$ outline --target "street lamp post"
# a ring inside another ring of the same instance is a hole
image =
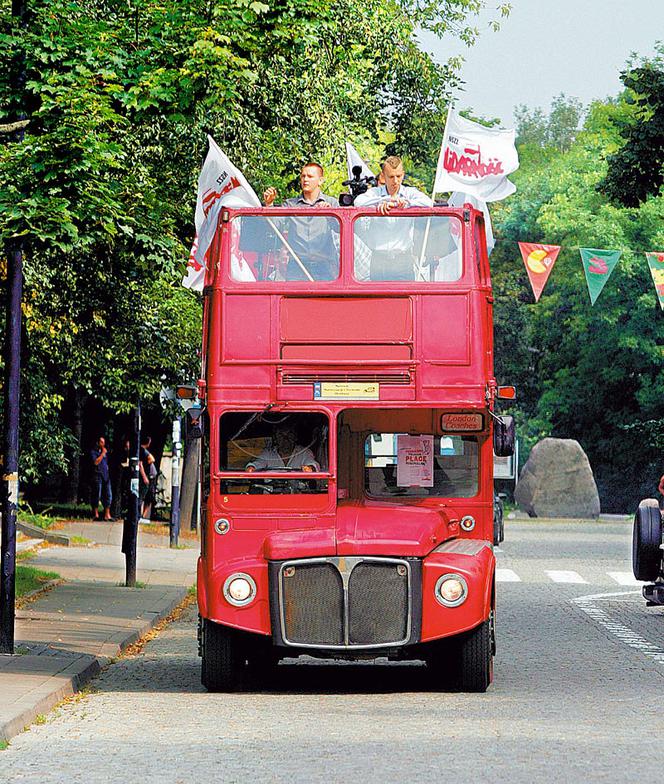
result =
[[[139,497],[140,475],[139,469],[141,432],[141,410],[139,401],[136,411],[134,428],[135,450],[134,456],[130,458],[130,490],[128,498],[128,507],[124,518],[122,544],[122,551],[125,555],[126,571],[126,577],[125,586],[130,587],[136,587],[136,559],[138,526],[140,514],[139,507]]]
[[[1,581],[0,590],[0,653],[10,654],[14,651],[16,537],[16,519],[18,498],[20,358],[21,336],[22,258],[22,250],[20,246],[10,249],[8,260],[6,333],[5,338],[5,391],[2,487]]]
[[[18,500],[20,381],[21,323],[21,306],[23,283],[23,243],[19,240],[8,247],[7,266],[7,286],[5,348],[5,384],[3,458],[0,486],[0,497],[2,513],[0,544],[0,654],[14,654],[16,540],[16,519]],[[19,45],[12,68],[11,85],[17,95],[22,93],[25,82],[25,62],[23,49]],[[12,18],[15,36],[25,30],[27,22],[27,0],[12,0]],[[14,138],[18,143],[24,139],[23,126],[20,122]],[[19,109],[18,121],[25,120],[25,113]]]
[[[172,433],[173,448],[172,453],[172,460],[171,483],[172,487],[171,498],[170,539],[170,548],[177,547],[180,529],[180,489],[179,464],[181,449],[181,419],[178,417],[173,420]]]

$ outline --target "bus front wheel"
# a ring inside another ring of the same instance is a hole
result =
[[[485,692],[493,680],[493,656],[494,644],[492,638],[492,623],[489,619],[461,637],[458,642],[459,690],[466,692]]]
[[[202,684],[211,692],[234,692],[242,689],[245,664],[242,641],[234,630],[204,618],[203,622],[202,645]]]

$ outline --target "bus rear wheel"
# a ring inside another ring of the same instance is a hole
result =
[[[240,638],[234,630],[204,618],[202,632],[202,684],[211,692],[232,692],[241,690],[243,686],[245,664],[244,647]]]
[[[493,680],[493,657],[494,647],[491,618],[461,637],[458,642],[458,654],[459,674],[458,689],[465,692],[485,692]]]

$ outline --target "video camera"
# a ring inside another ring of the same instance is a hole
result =
[[[362,177],[362,166],[357,165],[352,167],[353,178],[345,181],[342,184],[349,187],[350,193],[341,193],[339,196],[339,202],[340,206],[353,206],[355,198],[359,195],[365,193],[369,188],[377,185],[377,179],[373,176],[368,176]]]

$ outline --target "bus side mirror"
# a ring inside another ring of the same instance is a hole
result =
[[[514,417],[507,415],[503,415],[493,419],[494,428],[493,433],[493,446],[496,457],[508,457],[514,455],[515,441],[515,426]]]
[[[195,400],[198,396],[198,392],[196,387],[192,385],[179,385],[175,387],[175,396],[178,401],[185,400]]]
[[[516,388],[513,386],[498,386],[496,392],[496,396],[498,399],[515,401],[516,397]]]
[[[186,412],[187,422],[187,430],[189,439],[201,439],[203,436],[203,408],[191,408]]]

